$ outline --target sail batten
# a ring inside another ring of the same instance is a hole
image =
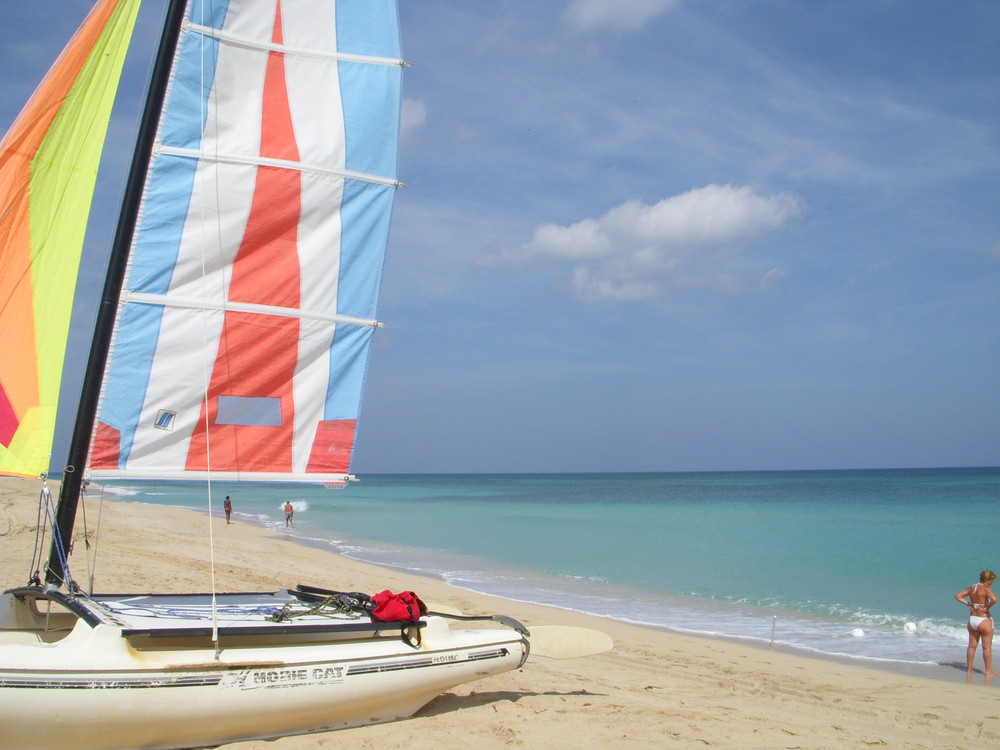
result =
[[[161,154],[223,164],[273,167],[349,179],[392,187],[406,187],[394,177],[387,177],[342,169],[331,168],[316,164],[310,164],[283,159],[267,158],[242,154],[226,154],[215,152],[198,151],[194,149],[166,146],[159,146],[156,151]]]
[[[193,23],[185,23],[184,30],[193,32],[217,39],[223,42],[244,47],[250,49],[279,52],[283,54],[307,57],[315,57],[324,59],[367,64],[403,67],[408,67],[409,63],[402,59],[336,52],[318,49],[295,48],[287,45],[271,43],[258,40],[225,33],[215,28]]]
[[[89,477],[93,480],[156,481],[166,480],[179,481],[202,481],[239,482],[246,481],[274,483],[300,483],[304,480],[299,472],[255,472],[251,473],[219,471],[177,471],[167,468],[155,467],[150,469],[140,470],[105,470],[91,469]],[[309,477],[309,483],[328,484],[346,483],[355,479],[354,475],[345,473],[336,472],[332,473],[316,473]]]
[[[132,303],[207,310],[225,310],[314,320],[372,328],[384,328],[384,324],[376,320],[320,311],[256,304],[247,304],[233,301],[223,302],[212,299],[184,298],[183,297],[125,292],[122,297],[122,303]]]

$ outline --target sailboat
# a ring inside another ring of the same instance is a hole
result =
[[[408,717],[447,688],[524,665],[530,651],[566,657],[603,650],[611,643],[592,631],[531,631],[513,619],[428,612],[410,599],[411,608],[380,618],[369,596],[299,584],[276,592],[106,595],[83,590],[72,577],[70,544],[83,484],[110,480],[300,482],[340,485],[347,483],[370,344],[394,190],[402,67],[395,0],[169,0],[100,300],[76,421],[56,503],[45,486],[77,275],[103,142],[140,0],[99,0],[0,145],[0,474],[43,478],[40,502],[50,520],[51,551],[34,576],[0,595],[0,728],[8,748],[194,748],[342,728]]]

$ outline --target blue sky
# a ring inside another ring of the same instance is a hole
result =
[[[1000,4],[990,0],[516,0],[399,0],[406,70],[399,176],[408,186],[397,198],[379,314],[389,328],[378,333],[372,356],[354,469],[359,472],[683,471],[998,465],[1000,457]],[[0,9],[0,52],[3,68],[0,115],[5,128],[84,13],[88,2],[37,0]],[[114,124],[115,143],[127,143],[133,120],[125,116]],[[145,72],[141,64],[125,89],[134,91]],[[154,12],[141,20],[150,31],[158,19]]]

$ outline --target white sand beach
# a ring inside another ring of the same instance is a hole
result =
[[[322,748],[405,748],[409,750],[543,748],[717,747],[722,748],[1000,748],[1000,694],[978,673],[969,685],[963,670],[940,666],[919,674],[907,674],[719,640],[681,635],[555,609],[470,593],[431,579],[353,561],[331,552],[297,544],[289,538],[238,521],[230,525],[199,512],[118,502],[87,500],[86,522],[97,551],[86,558],[81,514],[74,563],[75,578],[84,586],[92,569],[98,592],[182,592],[210,590],[210,570],[206,541],[212,526],[217,590],[271,590],[299,583],[363,592],[414,590],[430,604],[454,607],[470,614],[505,613],[529,625],[569,624],[600,629],[614,638],[615,650],[598,656],[560,661],[539,657],[530,659],[523,669],[457,688],[434,700],[410,720],[337,732],[231,745],[238,750],[306,750]],[[4,588],[28,581],[37,513],[38,481],[4,478],[0,480],[0,566]],[[964,648],[958,647],[954,660],[964,661]]]

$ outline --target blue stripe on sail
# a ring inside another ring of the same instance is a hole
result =
[[[344,114],[347,154],[347,169],[394,178],[396,170],[400,99],[401,71],[399,67],[356,63],[341,63],[338,68]],[[401,55],[396,0],[338,0],[337,9],[338,49],[343,52],[399,59]]]
[[[189,0],[188,19],[194,23],[215,28],[221,29],[229,10],[230,0]]]
[[[344,116],[347,170],[395,178],[398,144],[401,71],[400,67],[341,62],[338,67]],[[385,248],[388,237],[394,188],[346,179],[341,208],[343,226],[338,294],[338,311],[368,318],[375,318]],[[343,52],[395,58],[400,56],[397,10],[395,0],[337,0],[338,49]],[[325,418],[330,419],[357,419],[373,329],[338,325],[330,356],[330,386],[325,406]]]
[[[331,364],[330,383],[324,411],[324,419],[357,419],[360,409],[360,403],[367,361],[367,355],[373,331],[369,327],[338,326],[331,352]]]
[[[394,188],[347,180],[345,184],[341,208],[343,226],[338,297],[338,308],[342,313],[365,318],[375,318],[385,246],[387,240]]]
[[[338,50],[346,53],[398,58],[400,54],[400,46],[398,16],[395,0],[337,0],[336,12],[338,29],[345,30],[338,35]]]
[[[196,164],[195,160],[162,155],[152,165],[145,195],[140,224],[137,231],[129,278],[129,291],[162,294],[168,291],[177,259],[193,186]]]
[[[214,82],[220,44],[217,39],[196,33],[184,33],[181,38],[176,56],[170,95],[161,116],[160,139],[163,144],[192,149],[199,149],[208,109],[207,101]],[[188,16],[195,23],[206,26],[222,27],[229,2],[223,2],[210,9],[215,15],[201,19],[201,0],[194,0]]]
[[[396,172],[401,71],[398,67],[356,63],[341,63],[338,68],[343,102],[348,169],[393,178]]]
[[[162,308],[146,305],[127,305],[120,311],[119,328],[130,332],[129,339],[118,342],[113,352],[113,359],[105,377],[105,395],[101,408],[100,420],[120,431],[120,441],[119,467],[124,468],[130,455],[143,398],[137,398],[136,394],[145,394],[147,387],[162,316]]]

